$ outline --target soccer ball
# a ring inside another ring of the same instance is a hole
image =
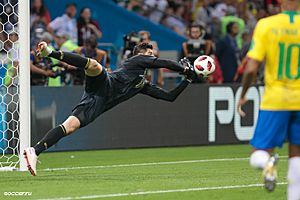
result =
[[[206,77],[211,74],[215,71],[215,64],[213,58],[210,58],[212,57],[205,55],[201,55],[203,56],[199,56],[194,62],[194,69],[197,75],[204,75],[202,76]]]

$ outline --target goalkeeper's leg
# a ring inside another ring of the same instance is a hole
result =
[[[40,42],[38,46],[37,51],[37,55],[40,56],[44,57],[48,56],[57,59],[66,63],[85,70],[86,75],[91,76],[97,76],[101,74],[103,69],[102,65],[97,62],[96,60],[88,58],[83,57],[77,54],[71,53],[70,52],[56,51],[53,50],[48,47],[46,42]]]
[[[70,116],[64,123],[50,130],[34,147],[27,148],[24,150],[24,154],[27,164],[28,169],[34,177],[37,173],[36,169],[37,157],[39,154],[49,148],[55,144],[61,139],[66,136],[69,135],[74,132],[78,129],[80,128],[80,122],[78,118],[74,116]]]

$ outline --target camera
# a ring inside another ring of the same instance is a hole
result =
[[[124,59],[130,58],[133,54],[133,50],[136,45],[143,41],[143,40],[140,35],[136,32],[132,32],[128,34],[127,34],[123,37],[124,43],[123,58]]]
[[[203,25],[202,25],[194,23],[189,26],[189,39],[185,42],[184,49],[184,56],[188,58],[192,64],[196,59],[197,57],[205,54],[206,53],[207,45],[207,40],[206,42],[207,35],[206,31]]]
[[[187,42],[187,47],[188,55],[187,57],[190,61],[192,64],[196,59],[196,58],[200,56],[200,55],[204,55],[205,53],[206,41],[201,38],[197,39],[189,39]]]

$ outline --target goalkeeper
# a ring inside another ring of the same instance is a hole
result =
[[[72,114],[61,124],[49,131],[34,147],[27,148],[23,151],[27,163],[28,169],[34,177],[37,173],[36,168],[37,156],[42,152],[58,142],[62,138],[87,125],[96,119],[99,115],[120,103],[127,100],[139,93],[151,96],[151,97],[173,102],[178,96],[196,76],[192,66],[186,59],[181,60],[180,64],[171,60],[158,58],[153,55],[153,49],[151,44],[147,43],[143,43],[136,45],[133,52],[134,56],[124,61],[117,70],[111,73],[107,73],[104,67],[96,61],[92,59],[82,57],[76,54],[59,51],[52,51],[44,41],[38,44],[37,55],[44,57],[46,56],[57,59],[71,65],[84,69],[86,76],[85,91],[79,104],[72,110]],[[156,86],[145,80],[145,76],[147,68],[167,68],[185,75],[185,79],[174,89],[168,92]]]

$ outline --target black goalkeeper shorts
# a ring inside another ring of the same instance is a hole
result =
[[[107,70],[103,70],[101,74],[97,76],[94,77],[86,76],[86,80],[85,91],[79,104],[75,106],[73,110],[72,111],[72,115],[78,118],[80,122],[80,127],[83,127],[87,125],[96,119],[100,114],[104,112],[105,106],[105,104],[109,98],[109,97],[111,82],[110,78],[106,71]]]

